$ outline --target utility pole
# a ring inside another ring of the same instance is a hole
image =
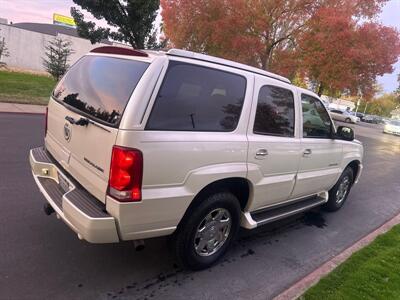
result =
[[[364,115],[366,113],[367,105],[368,107],[368,103],[367,101],[364,109]]]

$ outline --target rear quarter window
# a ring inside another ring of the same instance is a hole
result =
[[[246,80],[243,76],[215,69],[180,62],[170,61],[168,69],[161,87],[154,104],[148,121],[146,125],[146,130],[192,131],[209,131],[226,132],[233,131],[237,126],[240,116],[244,100],[246,88]]]
[[[144,62],[103,56],[84,56],[69,70],[59,83],[53,92],[53,98],[63,104],[67,105],[80,112],[107,125],[116,126],[119,122],[128,101],[132,93],[149,64]]]

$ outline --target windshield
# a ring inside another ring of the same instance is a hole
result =
[[[59,83],[53,92],[53,96],[57,101],[70,106],[88,116],[110,125],[114,125],[118,124],[127,103],[133,91],[149,64],[144,62],[111,57],[97,56],[85,56],[76,63],[67,73]]]
[[[399,126],[400,126],[400,120],[390,120],[389,123],[390,125]]]

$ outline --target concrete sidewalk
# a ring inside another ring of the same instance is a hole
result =
[[[46,106],[36,105],[23,104],[11,103],[0,103],[0,113],[4,112],[9,113],[18,113],[39,114],[44,114],[45,112]]]

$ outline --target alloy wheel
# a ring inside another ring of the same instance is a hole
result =
[[[194,245],[196,253],[201,256],[208,256],[212,255],[218,251],[224,244],[227,240],[229,235],[232,223],[231,215],[228,210],[223,208],[219,208],[212,211],[202,220],[197,228],[194,240]]]
[[[339,206],[344,201],[348,192],[350,185],[350,178],[347,176],[345,176],[340,183],[338,188],[336,192],[336,202]]]

